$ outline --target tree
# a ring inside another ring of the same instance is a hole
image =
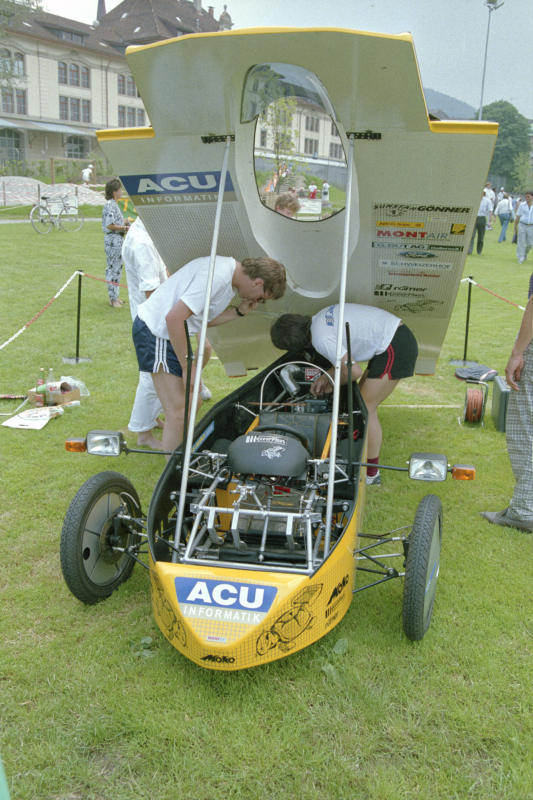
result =
[[[0,0],[0,50],[3,49],[4,41],[7,45],[7,37],[11,29],[15,28],[31,15],[35,11],[40,9],[42,4],[42,0]],[[14,64],[10,58],[0,54],[0,85],[4,86],[8,86],[12,84],[12,79],[17,77],[18,74]]]
[[[496,142],[495,149],[489,173],[505,176],[506,184],[513,183],[518,179],[516,170],[521,158],[525,155],[529,156],[531,147],[529,137],[529,122],[512,104],[504,100],[499,100],[483,108],[483,119],[499,123],[499,132]]]
[[[42,5],[42,0],[0,0],[0,33],[4,34],[6,29],[20,23],[25,19],[33,12],[40,9]]]

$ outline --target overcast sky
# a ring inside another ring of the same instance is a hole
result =
[[[485,0],[226,0],[235,28],[280,26],[293,27],[340,27],[384,33],[412,32],[424,86],[458,98],[478,109],[480,101],[484,54],[489,15]],[[527,118],[533,119],[533,74],[531,67],[533,48],[533,0],[505,0],[502,6],[490,13],[490,33],[483,105],[502,99],[509,101]],[[44,10],[91,24],[95,19],[98,0],[43,0]],[[203,6],[213,5],[217,20],[225,5],[217,0],[203,0]],[[106,11],[110,10],[119,4],[119,0],[106,0]]]

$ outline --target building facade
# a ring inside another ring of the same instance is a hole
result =
[[[47,159],[87,159],[97,152],[96,130],[104,128],[145,126],[150,124],[125,58],[126,46],[141,45],[185,34],[229,29],[233,24],[225,6],[219,20],[215,20],[213,6],[203,10],[200,0],[125,0],[106,14],[104,0],[94,0],[97,20],[90,25],[43,12],[35,12],[13,27],[8,27],[0,35],[0,165],[12,162],[25,163]]]

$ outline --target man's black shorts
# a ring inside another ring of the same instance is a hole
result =
[[[411,330],[404,324],[400,324],[386,351],[375,356],[368,362],[368,378],[375,378],[380,379],[386,376],[392,380],[399,380],[413,375],[418,354],[418,347],[416,339]]]

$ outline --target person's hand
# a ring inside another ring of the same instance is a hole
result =
[[[254,300],[242,299],[238,306],[238,309],[241,314],[245,315],[249,313],[254,310],[257,306],[259,301],[258,300]]]
[[[520,381],[524,364],[524,360],[522,355],[518,355],[512,354],[506,366],[505,373],[506,379],[509,386],[517,392],[519,389],[518,382]]]
[[[328,375],[322,374],[312,383],[310,389],[310,393],[314,396],[319,396],[331,393],[333,388]]]

